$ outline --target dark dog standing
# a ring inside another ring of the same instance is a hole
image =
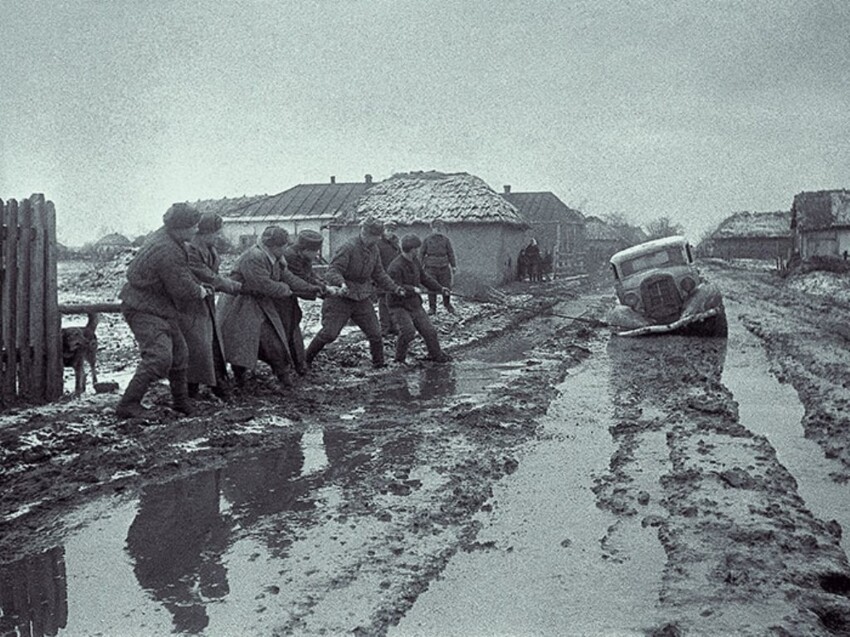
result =
[[[88,320],[85,326],[62,328],[62,343],[63,365],[74,369],[75,375],[75,389],[74,393],[78,395],[84,393],[86,386],[86,378],[84,364],[88,363],[91,370],[93,384],[97,384],[96,362],[98,345],[97,344],[96,330],[98,322],[98,313],[87,313]]]

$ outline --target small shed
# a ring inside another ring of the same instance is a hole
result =
[[[193,203],[201,212],[215,212],[223,216],[222,234],[229,243],[241,250],[254,244],[261,233],[268,225],[277,225],[287,230],[293,236],[303,229],[314,230],[321,233],[325,239],[321,255],[327,259],[329,252],[329,226],[341,216],[352,213],[359,199],[372,184],[372,176],[367,174],[362,182],[338,183],[333,175],[327,183],[300,184],[277,194],[214,200],[204,200]]]
[[[568,207],[562,200],[550,191],[532,192],[513,192],[510,185],[505,185],[501,195],[517,209],[520,215],[530,226],[531,235],[537,239],[542,253],[548,252],[552,254],[555,270],[563,274],[575,274],[584,272],[586,251],[585,230],[585,219],[581,212]]]
[[[843,189],[805,192],[795,195],[792,206],[790,227],[792,231],[794,246],[804,260],[813,256],[844,256],[850,253],[850,191]]]
[[[352,214],[343,218],[340,224],[332,227],[330,244],[333,249],[358,232],[359,222],[366,217],[397,223],[399,236],[412,232],[422,238],[429,234],[431,223],[439,219],[446,224],[446,234],[452,242],[458,264],[454,287],[461,292],[472,293],[482,285],[498,285],[514,279],[516,256],[527,241],[528,224],[521,218],[516,208],[479,178],[467,173],[447,173],[429,171],[396,174],[386,180],[376,183],[364,193]]]
[[[790,256],[792,248],[791,211],[757,212],[742,211],[734,214],[722,221],[714,231],[700,244],[698,251],[699,255],[726,259],[742,258],[772,260],[779,259],[787,260]]]

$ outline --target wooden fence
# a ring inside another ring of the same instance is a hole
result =
[[[45,200],[42,194],[34,194],[28,200],[0,202],[0,304],[0,407],[21,402],[45,402],[57,399],[63,392],[63,367],[61,357],[61,317],[58,305],[55,210],[52,202]]]

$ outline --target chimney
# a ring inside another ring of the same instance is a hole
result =
[[[511,185],[507,184],[505,185],[504,186],[504,192],[505,194],[509,194],[511,191]]]
[[[336,179],[334,175],[330,176],[330,182],[331,184],[335,184],[336,183]]]
[[[366,174],[365,177],[365,182],[367,185],[371,185],[372,183],[372,179],[373,179],[371,174]]]

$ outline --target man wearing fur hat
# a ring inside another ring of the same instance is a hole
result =
[[[287,336],[277,302],[290,297],[294,293],[318,294],[322,288],[304,281],[290,272],[282,256],[289,239],[287,231],[274,225],[265,229],[256,244],[241,254],[230,276],[242,284],[241,295],[222,297],[218,303],[217,316],[221,327],[226,361],[232,365],[237,385],[243,385],[247,370],[254,369],[258,360],[268,363],[283,388],[291,386],[292,357],[289,349]]]
[[[339,295],[327,296],[323,303],[321,329],[308,346],[305,356],[308,366],[323,348],[337,339],[342,329],[350,319],[361,329],[368,339],[373,367],[385,367],[382,334],[372,301],[375,284],[383,292],[394,291],[402,296],[404,292],[386,273],[382,265],[377,245],[383,233],[383,223],[367,220],[361,224],[359,235],[345,242],[334,254],[325,278],[328,283],[342,288]]]
[[[395,222],[391,221],[384,224],[384,232],[378,244],[378,248],[381,256],[381,263],[385,270],[389,267],[390,263],[401,253],[398,236],[394,233],[397,227]],[[388,294],[378,294],[378,315],[383,337],[398,333],[393,317],[388,305]]]
[[[401,363],[405,363],[409,345],[414,339],[417,331],[423,337],[428,353],[426,360],[442,363],[450,361],[451,357],[443,352],[439,344],[437,332],[424,310],[420,294],[422,285],[437,293],[445,294],[449,292],[435,279],[424,270],[417,255],[417,250],[423,242],[413,233],[403,236],[401,243],[401,255],[390,264],[387,273],[393,281],[406,291],[406,295],[400,296],[393,294],[389,295],[388,303],[399,329],[399,336],[396,345],[395,361]]]
[[[454,272],[457,265],[452,243],[445,233],[446,225],[442,220],[436,219],[431,223],[431,232],[423,241],[420,252],[423,266],[425,271],[441,284],[446,292],[442,293],[443,305],[450,314],[455,312],[451,299],[450,290],[452,286]],[[437,303],[436,294],[429,292],[428,296],[429,304],[429,314],[437,314]]]
[[[189,415],[192,411],[187,394],[188,347],[179,322],[180,313],[186,311],[189,304],[202,301],[209,293],[195,278],[190,269],[184,243],[194,235],[200,216],[199,212],[187,204],[174,203],[163,216],[164,225],[148,238],[127,267],[127,281],[120,294],[122,301],[122,312],[139,346],[141,359],[134,374],[116,408],[116,415],[122,418],[139,417],[145,412],[140,403],[152,382],[168,377],[172,396],[174,410]]]
[[[306,229],[299,232],[294,243],[285,247],[283,255],[290,270],[293,274],[309,284],[320,287],[322,291],[319,295],[315,294],[299,293],[281,300],[279,304],[283,324],[289,338],[288,342],[296,372],[302,375],[306,373],[305,348],[300,325],[302,314],[298,299],[314,300],[318,297],[328,293],[329,289],[325,283],[313,270],[313,265],[319,258],[323,241],[322,234],[313,230]]]
[[[188,381],[189,397],[196,397],[201,384],[209,386],[216,396],[225,399],[229,396],[229,385],[225,362],[221,331],[216,320],[214,295],[210,294],[201,301],[190,304],[188,311],[181,315],[181,325],[187,342],[189,353]],[[215,291],[237,295],[242,287],[239,282],[219,274],[221,259],[215,246],[223,223],[222,217],[215,213],[203,213],[200,218],[195,236],[186,243],[190,268],[200,283]]]

